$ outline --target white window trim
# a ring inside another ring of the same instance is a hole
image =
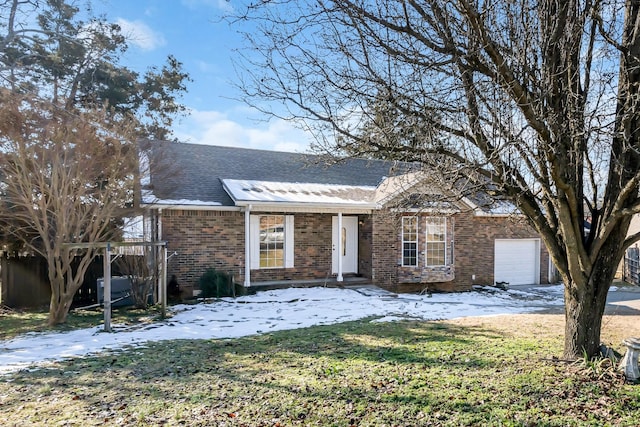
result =
[[[406,216],[402,216],[401,233],[401,265],[404,267],[417,267],[419,263],[419,224],[418,217],[412,216],[410,217]],[[405,243],[415,243],[416,247],[416,251],[415,264],[405,264]],[[415,223],[415,240],[410,241],[405,239],[405,235],[404,230],[405,220],[413,220]]]
[[[284,267],[260,267],[260,217],[265,215],[250,215],[250,254],[251,264],[250,268],[255,270],[259,269],[268,270],[266,269],[289,268],[294,268],[294,215],[283,215],[285,220],[284,223],[285,228],[284,231]],[[277,216],[281,214],[273,214]]]
[[[284,268],[294,268],[294,215],[285,215],[285,231],[284,264]]]
[[[426,217],[425,226],[425,248],[424,255],[425,265],[428,267],[441,267],[449,265],[448,252],[448,235],[447,231],[448,226],[447,217],[435,217]],[[442,221],[444,229],[444,264],[429,264],[427,261],[429,253],[428,252],[428,243],[441,243],[441,241],[434,241],[428,240],[427,236],[429,229],[429,219],[438,219]]]

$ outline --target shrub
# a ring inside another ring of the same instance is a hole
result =
[[[233,292],[233,286],[231,282],[230,276],[226,273],[218,271],[213,268],[208,268],[199,280],[199,285],[202,292],[201,296],[205,298],[228,296],[232,296]]]

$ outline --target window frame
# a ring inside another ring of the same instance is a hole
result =
[[[442,267],[448,265],[447,242],[447,218],[438,216],[427,216],[425,222],[425,249],[424,251],[425,255],[424,259],[426,267]],[[433,250],[433,245],[438,245],[439,248],[437,256],[442,258],[442,263],[430,263],[429,260],[434,258]],[[429,237],[437,235],[442,236],[441,238],[436,240]],[[433,227],[438,227],[438,229],[434,231]]]
[[[404,267],[418,267],[419,229],[419,224],[418,217],[414,216],[402,216],[401,233],[401,265]],[[413,226],[413,230],[408,231],[405,225]],[[408,238],[411,233],[414,237],[413,241]],[[412,256],[408,255],[409,251],[413,252]],[[408,245],[413,245],[413,248],[408,248]],[[409,263],[410,259],[414,263]]]
[[[250,215],[250,231],[250,259],[251,269],[258,270],[281,269],[294,267],[294,256],[293,252],[294,248],[294,216],[275,213],[272,214],[262,214]],[[260,225],[261,219],[265,217],[282,217],[283,234],[282,265],[275,265],[261,266],[262,257],[261,230]]]

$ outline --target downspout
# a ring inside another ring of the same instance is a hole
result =
[[[250,234],[250,214],[252,206],[248,204],[245,209],[245,264],[244,287],[251,287],[250,275],[251,265]]]

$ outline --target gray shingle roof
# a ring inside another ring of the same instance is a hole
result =
[[[233,206],[233,202],[223,188],[221,179],[256,180],[278,182],[330,184],[361,186],[377,186],[385,176],[394,175],[401,172],[393,162],[363,159],[344,159],[339,162],[329,164],[323,156],[261,150],[157,141],[151,142],[155,160],[151,162],[151,181],[150,190],[157,199],[166,200],[197,200],[205,202],[217,202],[225,206]],[[403,165],[404,171],[408,165]]]

